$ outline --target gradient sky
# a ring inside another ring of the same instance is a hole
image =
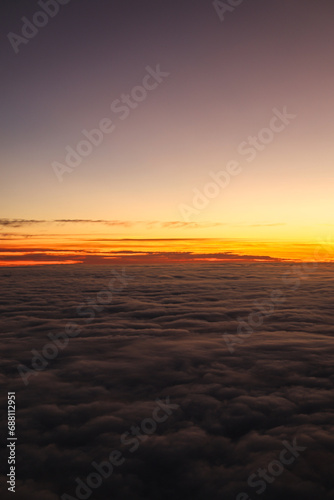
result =
[[[184,0],[180,2],[144,1],[72,0],[26,44],[21,44],[16,55],[7,37],[9,31],[21,35],[23,15],[30,19],[40,8],[36,2],[27,0],[1,6],[2,52],[1,174],[0,201],[2,265],[16,263],[78,261],[73,255],[105,255],[117,251],[176,253],[221,254],[312,260],[319,241],[330,241],[334,226],[332,117],[334,111],[333,26],[334,2],[325,0],[318,4],[310,0],[246,0],[221,22],[211,2],[202,0]],[[59,182],[51,165],[55,161],[64,163],[66,146],[74,147],[84,138],[81,131],[95,129],[102,118],[111,118],[116,128],[78,167]],[[231,160],[239,162],[242,170],[207,206],[185,223],[179,208],[181,204],[191,206],[195,187],[202,191],[211,180],[209,174],[224,169]],[[154,68],[158,65],[170,75],[124,120],[110,110],[110,104],[142,83],[148,65]],[[251,162],[237,150],[240,144],[269,124],[275,109],[285,108],[297,117]],[[155,240],[154,249],[146,240]],[[334,260],[328,253],[325,260]]]

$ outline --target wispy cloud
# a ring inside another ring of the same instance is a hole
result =
[[[37,224],[46,224],[50,225],[55,224],[59,225],[72,224],[92,224],[109,226],[114,227],[114,226],[125,227],[133,227],[137,225],[145,226],[145,227],[150,228],[154,227],[179,229],[192,229],[222,226],[227,224],[220,223],[206,222],[197,223],[193,222],[173,221],[136,221],[116,220],[94,219],[61,219],[47,220],[25,219],[10,219],[2,218],[0,221],[0,226],[6,227],[19,228],[26,226]]]
[[[18,228],[23,227],[28,225],[39,224],[43,224],[49,222],[45,220],[25,219],[9,219],[3,218],[1,219],[0,220],[0,226],[7,227]]]

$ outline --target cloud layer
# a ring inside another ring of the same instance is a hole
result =
[[[125,272],[134,278],[102,306],[98,299],[112,278],[113,267],[64,267],[8,269],[0,270],[2,289],[0,301],[3,370],[1,378],[3,400],[0,405],[5,409],[7,391],[16,391],[17,403],[18,464],[17,500],[56,500],[65,492],[75,497],[76,477],[85,478],[92,470],[91,461],[105,461],[113,449],[121,450],[126,460],[94,493],[93,499],[165,500],[170,499],[235,499],[241,491],[253,498],[297,500],[334,499],[332,482],[334,349],[332,297],[334,289],[331,266],[323,265],[304,279],[297,291],[281,277],[292,268],[287,264],[207,264],[194,266],[129,266]],[[49,340],[48,334],[59,335],[69,322],[75,322],[82,329],[46,368],[24,385],[17,369],[18,364],[31,365],[32,348],[40,352]],[[264,299],[279,288],[285,299],[254,333],[230,353],[222,336],[236,334],[239,319],[254,311],[254,301]],[[181,406],[133,453],[120,440],[121,435],[153,413],[156,398],[167,398]],[[259,496],[247,483],[248,477],[278,457],[285,441],[292,443],[294,438],[307,449]],[[2,448],[1,461],[6,464],[6,450]],[[92,319],[87,321],[89,308],[95,310]]]

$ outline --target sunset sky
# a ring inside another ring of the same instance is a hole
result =
[[[0,356],[2,360],[0,402],[7,442],[0,450],[0,460],[7,465],[0,477],[0,500],[15,491],[17,500],[171,500],[255,500],[333,500],[334,265],[334,95],[334,0],[4,0],[0,3],[1,49],[0,180]]]
[[[9,69],[2,75],[1,151],[2,177],[0,191],[0,265],[63,263],[160,262],[210,259],[223,260],[316,260],[333,261],[334,199],[333,146],[334,78],[332,41],[333,7],[331,0],[323,0],[320,6],[311,0],[270,2],[266,0],[244,1],[221,21],[212,3],[201,0],[122,2],[71,0],[31,39],[19,45],[17,55],[6,33],[22,34],[23,16],[30,20],[40,8],[36,2],[17,1],[6,5],[7,17],[1,15],[3,36],[2,67]],[[111,120],[113,128],[74,169],[57,176],[53,164],[64,164],[68,146],[75,150],[80,142],[87,139],[81,131],[96,129],[105,118]],[[183,209],[194,208],[195,191],[203,193],[212,179],[209,174],[225,171],[229,162],[238,163],[238,172],[201,208],[196,207],[187,219]],[[262,129],[270,127],[273,117],[284,110],[295,117],[253,154],[244,154],[250,136],[269,137]],[[119,100],[134,91],[141,98],[121,114]],[[143,85],[144,77],[151,87],[146,96],[133,88]],[[159,68],[164,75],[159,82],[151,74]]]

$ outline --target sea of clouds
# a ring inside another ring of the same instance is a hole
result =
[[[15,391],[17,407],[17,467],[16,500],[58,500],[66,493],[76,499],[77,478],[84,482],[93,470],[92,463],[106,461],[112,450],[119,450],[124,460],[89,497],[98,500],[236,499],[297,500],[334,500],[333,469],[334,431],[334,345],[333,308],[334,286],[332,266],[322,264],[308,274],[304,273],[298,287],[284,277],[292,268],[290,264],[227,264],[128,266],[124,270],[110,266],[59,266],[0,269],[1,359],[1,399],[3,437],[1,451],[1,498],[13,498],[6,485],[7,450],[5,446],[7,391]],[[282,299],[254,330],[229,350],[224,335],[236,335],[239,323],[256,310],[253,302],[266,300],[274,290],[280,290]],[[262,488],[249,485],[249,477],[278,459],[286,441],[292,445],[294,440],[303,449],[291,464]],[[121,436],[151,417],[158,400],[171,402],[176,408],[149,434],[142,433],[137,447],[122,443]],[[33,352],[42,353],[51,338],[60,337],[70,322],[80,329],[44,364],[32,366]],[[26,384],[18,368],[23,366],[32,371]],[[124,276],[110,286],[114,271]]]

